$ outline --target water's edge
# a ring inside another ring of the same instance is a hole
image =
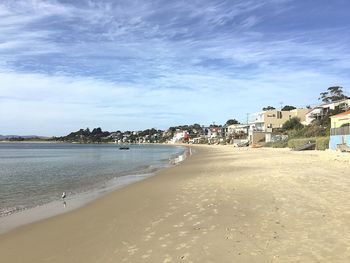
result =
[[[184,146],[182,151],[179,155],[171,156],[168,163],[162,166],[154,167],[154,169],[146,171],[146,170],[142,173],[125,174],[124,176],[116,177],[104,183],[103,187],[80,193],[67,197],[64,201],[62,200],[53,201],[45,204],[19,211],[15,213],[0,217],[0,234],[3,234],[21,226],[25,225],[45,219],[77,209],[109,193],[117,190],[131,184],[153,176],[162,170],[178,164],[185,160],[186,158],[194,153],[191,147]]]

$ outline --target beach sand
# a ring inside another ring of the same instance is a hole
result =
[[[15,262],[104,262],[219,262],[350,262],[350,155],[327,152],[292,152],[288,150],[234,148],[226,146],[204,146],[195,148],[197,152],[183,163],[162,171],[155,176],[113,192],[77,210],[24,226],[7,233],[0,235],[0,261],[8,263]]]

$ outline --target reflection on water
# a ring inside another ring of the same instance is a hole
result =
[[[185,148],[183,154],[179,155],[171,160],[170,161],[171,164],[175,165],[183,161],[188,157],[192,155],[192,148],[188,147],[189,148]]]

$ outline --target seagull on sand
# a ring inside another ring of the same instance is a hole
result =
[[[61,198],[64,199],[66,198],[66,194],[67,193],[63,192]]]

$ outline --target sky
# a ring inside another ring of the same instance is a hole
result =
[[[334,85],[342,86],[348,96],[350,92],[350,0],[193,0],[189,1],[181,0],[94,0],[0,0],[0,134],[61,136],[82,128],[100,127],[104,130],[142,130],[148,128],[166,129],[171,126],[196,123],[207,125],[212,123],[221,124],[233,118],[245,123],[248,114],[260,111],[265,106],[293,105],[299,107],[318,104],[319,93]]]

